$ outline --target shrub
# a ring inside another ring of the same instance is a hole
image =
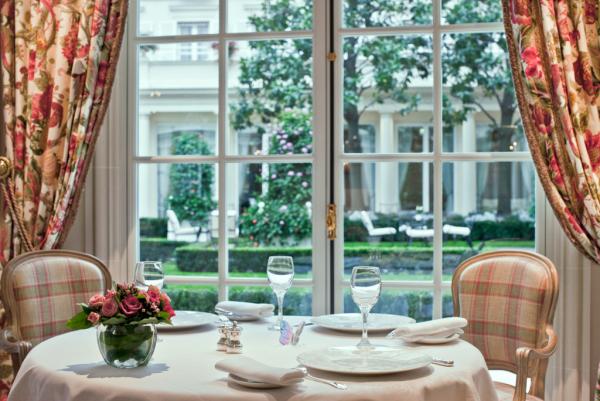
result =
[[[218,291],[214,288],[208,288],[190,289],[165,286],[165,290],[171,299],[174,309],[179,310],[188,310],[208,312],[214,312],[214,308],[218,300]]]
[[[168,240],[162,238],[141,238],[140,243],[140,260],[163,261],[175,260],[175,252],[177,248],[186,245],[188,242]]]
[[[168,218],[154,218],[144,217],[139,219],[140,229],[140,237],[148,237],[165,238],[167,237],[168,223]]]

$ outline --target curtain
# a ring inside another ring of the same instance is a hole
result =
[[[103,117],[108,104],[126,18],[127,0],[4,0],[0,2],[1,30],[0,47],[4,128],[2,134],[7,159],[12,165],[12,170],[3,187],[4,196],[0,211],[0,262],[4,263],[25,250],[58,248],[64,240],[73,219]]]
[[[503,0],[504,21],[515,87],[527,139],[539,177],[548,199],[567,236],[573,244],[591,260],[600,263],[600,118],[599,114],[600,98],[600,42],[597,0]]]
[[[0,72],[2,112],[0,116],[0,155],[4,155],[0,167],[10,166],[7,177],[0,181],[2,193],[0,204],[0,261],[2,265],[20,253],[36,249],[48,249],[60,247],[73,221],[102,121],[107,109],[125,25],[128,0],[1,0],[0,5]],[[11,371],[7,356],[0,354],[0,400],[5,399]]]

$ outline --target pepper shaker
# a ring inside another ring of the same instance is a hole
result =
[[[227,351],[227,346],[231,324],[230,322],[223,322],[218,325],[218,327],[219,339],[217,345],[217,350],[219,351],[223,351],[223,352]]]
[[[232,325],[229,329],[229,335],[227,341],[227,353],[237,354],[242,352],[242,345],[240,341],[240,336],[242,329],[235,320]]]

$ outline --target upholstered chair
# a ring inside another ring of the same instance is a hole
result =
[[[548,258],[532,252],[507,250],[480,254],[465,261],[457,268],[453,276],[452,283],[454,314],[466,318],[468,322],[463,338],[478,348],[484,356],[489,369],[509,371],[517,374],[515,387],[501,383],[495,383],[499,401],[535,401],[542,400],[544,396],[544,384],[548,360],[555,350],[558,339],[553,329],[552,324],[557,301],[559,281],[556,269]],[[527,378],[531,379],[530,390],[526,392]]]
[[[6,325],[0,337],[0,346],[12,356],[14,373],[16,373],[26,355],[32,347],[49,338],[68,331],[65,322],[80,310],[78,303],[87,302],[92,295],[102,292],[111,287],[111,278],[107,267],[97,258],[80,252],[61,250],[49,250],[26,253],[10,261],[3,269],[0,284],[0,295],[6,311]]]

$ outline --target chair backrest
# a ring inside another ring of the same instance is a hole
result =
[[[170,209],[166,211],[166,213],[168,220],[168,231],[176,233],[180,228],[180,223],[176,214],[173,210]]]
[[[468,325],[464,330],[464,339],[476,346],[482,353],[489,368],[517,372],[516,352],[519,347],[542,348],[547,341],[546,327],[552,323],[558,296],[558,277],[556,269],[549,259],[533,252],[505,250],[479,254],[463,262],[455,271],[452,281],[452,288],[455,316],[462,316],[468,320]],[[544,363],[531,371],[533,380],[544,380],[546,367]]]
[[[106,266],[97,258],[80,252],[61,250],[46,250],[26,253],[8,262],[3,271],[0,283],[1,296],[6,310],[7,324],[16,340],[28,341],[35,345],[44,340],[67,331],[66,321],[81,310],[78,303],[86,303],[93,294],[105,292],[111,285],[111,276]]]
[[[374,227],[371,219],[368,212],[366,211],[361,211],[360,216],[361,216],[361,220],[363,224],[369,233],[370,235],[374,229]]]

